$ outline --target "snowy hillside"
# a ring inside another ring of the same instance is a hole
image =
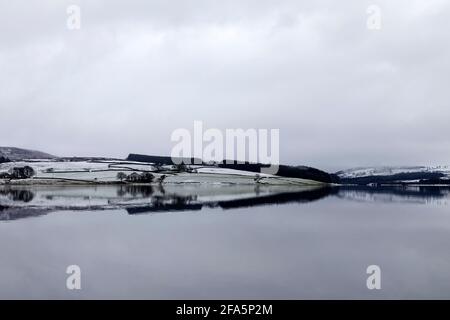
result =
[[[387,176],[399,174],[404,173],[442,173],[449,177],[450,177],[450,166],[406,166],[404,167],[375,167],[357,168],[340,171],[335,173],[341,178],[355,178],[373,176]]]
[[[47,153],[46,153],[38,151],[23,149],[11,147],[0,147],[0,157],[4,157],[9,159],[12,160],[35,159],[46,159],[57,158]]]
[[[319,185],[323,183],[306,179],[282,177],[268,174],[207,166],[191,166],[157,165],[150,163],[114,160],[86,160],[74,161],[52,160],[23,161],[9,162],[0,164],[0,184],[47,184],[118,183],[152,183],[156,184],[179,183],[234,184],[259,184],[282,185]]]

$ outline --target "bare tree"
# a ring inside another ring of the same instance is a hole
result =
[[[119,179],[122,183],[127,177],[127,175],[125,173],[121,172],[120,171],[117,175],[117,179]]]
[[[163,175],[160,176],[158,180],[158,183],[161,184],[162,184],[164,180],[165,180],[167,176],[163,174]]]

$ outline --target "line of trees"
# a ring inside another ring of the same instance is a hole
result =
[[[150,183],[154,181],[154,175],[149,172],[145,172],[141,173],[134,172],[128,175],[120,171],[117,175],[117,179],[121,181],[122,182],[127,181],[125,182],[142,183]]]
[[[0,156],[0,163],[5,163],[10,162],[12,161],[8,158],[3,156]]]
[[[14,167],[11,171],[10,173],[0,173],[0,179],[28,179],[32,178],[35,174],[35,172],[33,168],[29,166],[24,166],[26,167]]]

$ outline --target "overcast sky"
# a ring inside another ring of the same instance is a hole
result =
[[[254,0],[201,0],[53,1],[0,0],[0,145],[35,149],[63,156],[79,155],[125,157],[129,152],[169,155],[173,144],[170,140],[171,133],[178,128],[193,129],[193,120],[202,120],[207,128],[280,128],[280,159],[282,163],[310,165],[329,170],[372,165],[450,164],[450,2],[443,0],[306,1]],[[79,5],[81,12],[81,29],[72,31],[67,28],[67,7],[72,4]],[[368,5],[377,5],[381,10],[381,30],[367,29]]]

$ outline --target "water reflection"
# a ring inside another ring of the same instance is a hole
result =
[[[450,241],[449,188],[425,187],[368,187],[312,188],[252,186],[174,185],[163,188],[138,186],[56,187],[0,188],[0,235],[1,265],[0,298],[63,299],[152,299],[331,299],[450,298],[450,258],[447,245]],[[78,264],[83,270],[83,289],[76,293],[66,289],[66,267],[72,264]],[[368,290],[366,268],[373,263],[382,268],[382,290]]]
[[[47,186],[9,187],[0,187],[0,220],[11,220],[42,215],[57,210],[76,210],[91,211],[113,209],[124,209],[129,214],[141,214],[159,212],[186,211],[196,211],[206,208],[234,209],[292,203],[304,203],[321,200],[331,196],[346,200],[378,202],[447,203],[450,193],[450,187],[434,187],[430,186],[418,187],[355,187],[351,186],[331,187],[315,187],[247,185],[171,185],[165,186],[123,185],[121,186],[86,186],[56,187]]]
[[[228,209],[294,202],[307,202],[317,200],[334,193],[336,189],[328,188],[285,186],[221,185],[177,185],[161,186],[124,185],[120,186],[103,186],[89,187],[83,186],[61,187],[46,187],[42,186],[26,187],[12,187],[2,188],[0,192],[0,205],[1,219],[8,220],[33,216],[47,212],[58,210],[77,210],[91,211],[113,209],[124,209],[130,214],[137,214],[157,212],[186,211],[200,210],[206,207]]]
[[[13,201],[31,202],[30,201],[34,199],[34,194],[33,192],[29,190],[15,189],[0,189],[0,196],[5,196],[9,199]]]
[[[448,201],[450,197],[450,187],[444,186],[445,187],[435,186],[381,186],[377,187],[361,186],[341,186],[337,195],[340,198],[344,198],[350,200],[376,202],[401,202],[424,203],[433,203],[437,204]]]

